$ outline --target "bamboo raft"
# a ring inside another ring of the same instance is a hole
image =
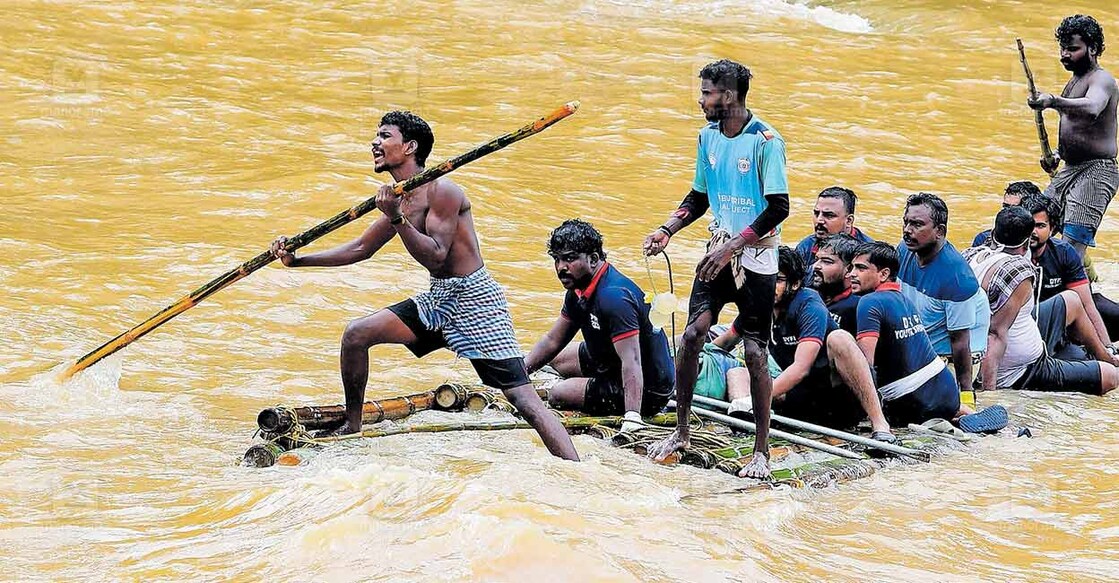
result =
[[[339,441],[407,434],[458,431],[491,431],[531,429],[499,392],[480,386],[444,384],[431,391],[386,399],[366,402],[363,409],[363,433],[344,436],[320,438],[313,437],[313,431],[339,426],[343,418],[344,406],[273,407],[262,410],[257,417],[259,441],[248,448],[241,461],[242,466],[261,468],[304,464],[323,448]],[[773,482],[752,485],[746,489],[784,485],[795,487],[824,487],[867,477],[884,467],[920,463],[908,457],[884,457],[862,446],[844,440],[795,430],[798,443],[772,436],[770,441]],[[679,463],[736,475],[753,454],[753,435],[734,432],[723,423],[693,418],[692,443],[688,450],[667,460],[667,464]],[[646,419],[648,427],[627,433],[619,433],[622,417],[593,417],[557,409],[556,414],[570,434],[585,434],[608,441],[611,445],[645,455],[648,447],[668,435],[678,422],[673,412]],[[934,456],[943,453],[964,448],[963,444],[947,436],[902,430],[896,430],[900,445]],[[803,445],[804,439],[843,450],[843,457]],[[426,411],[440,411],[455,414],[452,421],[424,419]],[[547,395],[546,381],[536,387],[543,398]]]

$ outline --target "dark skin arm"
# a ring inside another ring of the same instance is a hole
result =
[[[620,359],[621,367],[624,405],[627,412],[641,410],[643,391],[643,377],[640,348],[640,334],[636,334],[614,342],[613,346]]]
[[[530,374],[538,370],[556,358],[564,348],[572,341],[578,330],[576,324],[568,318],[560,316],[553,326],[534,346],[525,361],[527,369]]]
[[[1062,113],[1094,118],[1103,113],[1111,97],[1107,82],[1115,83],[1107,75],[1096,75],[1090,82],[1088,90],[1084,97],[1076,98],[1063,97],[1051,94],[1040,94],[1035,98],[1028,98],[1028,105],[1035,110],[1042,110],[1050,108]]]
[[[1012,294],[1008,302],[992,315],[988,336],[988,347],[981,366],[981,382],[984,390],[992,390],[997,388],[998,367],[1006,352],[1008,331],[1022,308],[1030,298],[1033,291],[1032,286],[1032,280],[1027,279],[1019,284]]]
[[[438,182],[429,194],[429,206],[424,227],[426,233],[419,230],[407,220],[392,226],[408,251],[419,263],[433,273],[443,272],[450,248],[458,228],[459,219],[465,196],[460,187],[448,182]],[[379,191],[376,200],[377,207],[389,218],[400,216],[403,197],[397,195],[391,185],[383,185]]]
[[[297,267],[320,266],[331,267],[348,265],[362,261],[371,257],[396,235],[387,218],[382,217],[372,222],[360,236],[348,242],[328,250],[300,257],[283,249],[287,237],[279,237],[272,243],[271,252],[287,267]]]
[[[972,360],[970,348],[970,330],[964,329],[965,330],[949,331],[948,333],[950,341],[952,357],[958,385],[961,391],[970,391],[972,379]]]

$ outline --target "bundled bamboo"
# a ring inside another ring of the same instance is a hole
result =
[[[345,405],[333,405],[331,406],[312,406],[295,408],[275,407],[262,410],[258,415],[258,426],[262,432],[276,434],[285,434],[291,431],[297,423],[301,425],[307,430],[330,428],[341,424],[345,417]],[[405,418],[416,412],[432,408],[436,401],[434,390],[411,395],[380,400],[366,401],[363,406],[362,419],[363,424],[371,424],[386,420],[393,420]]]

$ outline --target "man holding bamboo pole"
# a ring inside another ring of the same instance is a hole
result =
[[[332,249],[300,257],[285,249],[286,237],[278,237],[272,246],[272,252],[287,267],[342,266],[368,259],[397,235],[410,255],[431,273],[431,290],[350,323],[343,334],[340,361],[346,404],[346,421],[330,434],[341,435],[360,432],[363,402],[369,371],[369,348],[379,344],[403,344],[419,358],[439,348],[451,348],[458,356],[469,359],[484,384],[501,389],[521,414],[536,430],[551,453],[565,459],[578,460],[572,441],[558,419],[547,410],[530,383],[503,292],[485,268],[474,228],[470,202],[460,187],[445,177],[398,196],[391,185],[381,186],[375,205],[383,214],[357,238]],[[427,122],[410,112],[393,111],[383,117],[371,146],[375,172],[388,172],[397,183],[421,172],[435,140]]]
[[[1035,110],[1054,109],[1060,114],[1058,151],[1064,165],[1053,178],[1045,193],[1060,200],[1065,209],[1065,237],[1083,258],[1088,246],[1094,247],[1096,233],[1109,204],[1119,186],[1119,170],[1116,165],[1117,145],[1117,104],[1119,100],[1119,89],[1113,76],[1099,66],[1098,59],[1105,49],[1102,29],[1094,17],[1078,14],[1064,19],[1056,30],[1062,66],[1073,74],[1060,96],[1044,93],[1029,97],[1028,105]]]

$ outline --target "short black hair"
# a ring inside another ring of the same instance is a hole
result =
[[[836,198],[843,201],[846,212],[849,214],[854,214],[857,201],[857,195],[851,190],[847,188],[838,186],[832,186],[825,189],[819,193],[818,198]]]
[[[381,119],[379,125],[393,125],[400,129],[404,142],[417,141],[417,149],[414,155],[418,165],[423,167],[434,145],[434,136],[429,124],[419,116],[409,111],[397,111],[387,112]]]
[[[949,216],[948,208],[944,200],[935,194],[924,192],[919,193],[909,196],[906,202],[905,212],[907,212],[910,207],[924,205],[929,207],[931,211],[931,217],[935,225],[943,225],[947,228]]]
[[[1032,215],[1041,212],[1045,212],[1048,217],[1048,221],[1053,232],[1057,233],[1061,232],[1063,225],[1063,210],[1060,204],[1055,198],[1041,194],[1024,196],[1019,205]]]
[[[1089,48],[1094,48],[1097,56],[1102,55],[1105,48],[1103,30],[1097,20],[1088,15],[1077,14],[1063,19],[1055,31],[1055,37],[1059,43],[1064,44],[1071,41],[1073,35],[1079,35]]]
[[[784,274],[789,284],[803,284],[806,274],[806,267],[803,258],[790,247],[783,245],[778,248],[778,272]]]
[[[1016,181],[1008,184],[1004,192],[1005,195],[1024,197],[1031,195],[1040,195],[1042,192],[1038,185],[1030,181]]]
[[[838,233],[827,237],[818,244],[817,251],[829,250],[841,259],[840,260],[849,265],[855,253],[859,246],[859,241],[847,233]]]
[[[888,243],[881,241],[874,241],[860,244],[855,251],[855,256],[868,255],[868,262],[880,270],[889,268],[890,274],[887,280],[896,282],[900,265],[899,255],[896,248]]]
[[[578,219],[568,219],[551,232],[547,245],[548,254],[554,257],[563,252],[585,253],[589,255],[597,252],[601,258],[605,259],[606,255],[603,249],[603,238],[600,232],[588,222]]]
[[[991,235],[992,242],[1001,245],[1013,248],[1018,247],[1027,242],[1032,234],[1035,225],[1032,213],[1022,206],[1012,206],[1000,210],[996,216],[994,226]]]
[[[750,70],[742,64],[726,59],[710,63],[703,68],[698,75],[700,79],[709,80],[714,84],[721,87],[735,90],[739,103],[743,103],[749,90],[752,74]]]

